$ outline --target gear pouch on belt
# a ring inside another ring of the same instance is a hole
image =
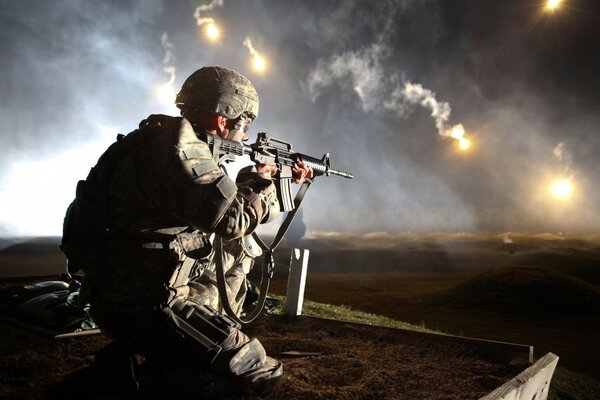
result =
[[[178,233],[177,236],[177,240],[185,256],[195,259],[200,259],[208,257],[212,251],[212,245],[209,239],[209,236],[198,233]]]

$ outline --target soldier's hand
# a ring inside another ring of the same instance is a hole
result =
[[[304,164],[300,159],[299,161],[295,162],[292,167],[293,177],[293,182],[297,184],[301,182],[305,179],[311,179],[315,176],[312,168]]]
[[[271,178],[275,176],[277,172],[277,166],[273,164],[257,164],[256,167],[256,171],[259,173],[265,174]]]

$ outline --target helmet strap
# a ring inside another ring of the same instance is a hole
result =
[[[237,119],[236,123],[232,129],[229,132],[227,139],[232,140],[236,133],[240,131],[244,131],[247,130],[249,124],[251,123],[252,119],[247,117],[246,115],[242,114]]]

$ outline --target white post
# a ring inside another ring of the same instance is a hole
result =
[[[300,316],[302,313],[303,302],[309,254],[309,249],[300,249],[292,248],[286,295],[286,314],[292,316]]]

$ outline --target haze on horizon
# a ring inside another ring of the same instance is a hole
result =
[[[0,235],[60,235],[63,213],[74,195],[76,181],[83,178],[117,133],[131,132],[149,113],[179,114],[177,109],[156,97],[157,87],[170,82],[177,90],[188,75],[201,66],[218,64],[239,71],[252,79],[261,97],[260,116],[251,128],[252,140],[257,132],[266,131],[293,143],[295,150],[318,157],[330,151],[333,167],[354,172],[356,179],[319,178],[308,193],[302,209],[308,231],[526,231],[597,232],[600,225],[600,114],[600,53],[596,39],[600,36],[600,4],[593,0],[564,0],[560,9],[548,14],[540,0],[454,0],[314,1],[228,0],[221,2],[147,0],[88,2],[81,0],[59,0],[48,2],[0,0],[1,92]],[[451,139],[441,136],[440,124],[463,125],[473,145],[467,152],[457,151]],[[551,196],[551,183],[560,176],[573,180],[573,196],[564,201]],[[211,18],[219,24],[221,34],[213,43],[205,38],[198,19]],[[256,73],[251,67],[250,46],[267,60],[264,73]],[[420,90],[412,99],[406,94],[407,83]],[[198,5],[212,5],[199,13],[195,16]]]

